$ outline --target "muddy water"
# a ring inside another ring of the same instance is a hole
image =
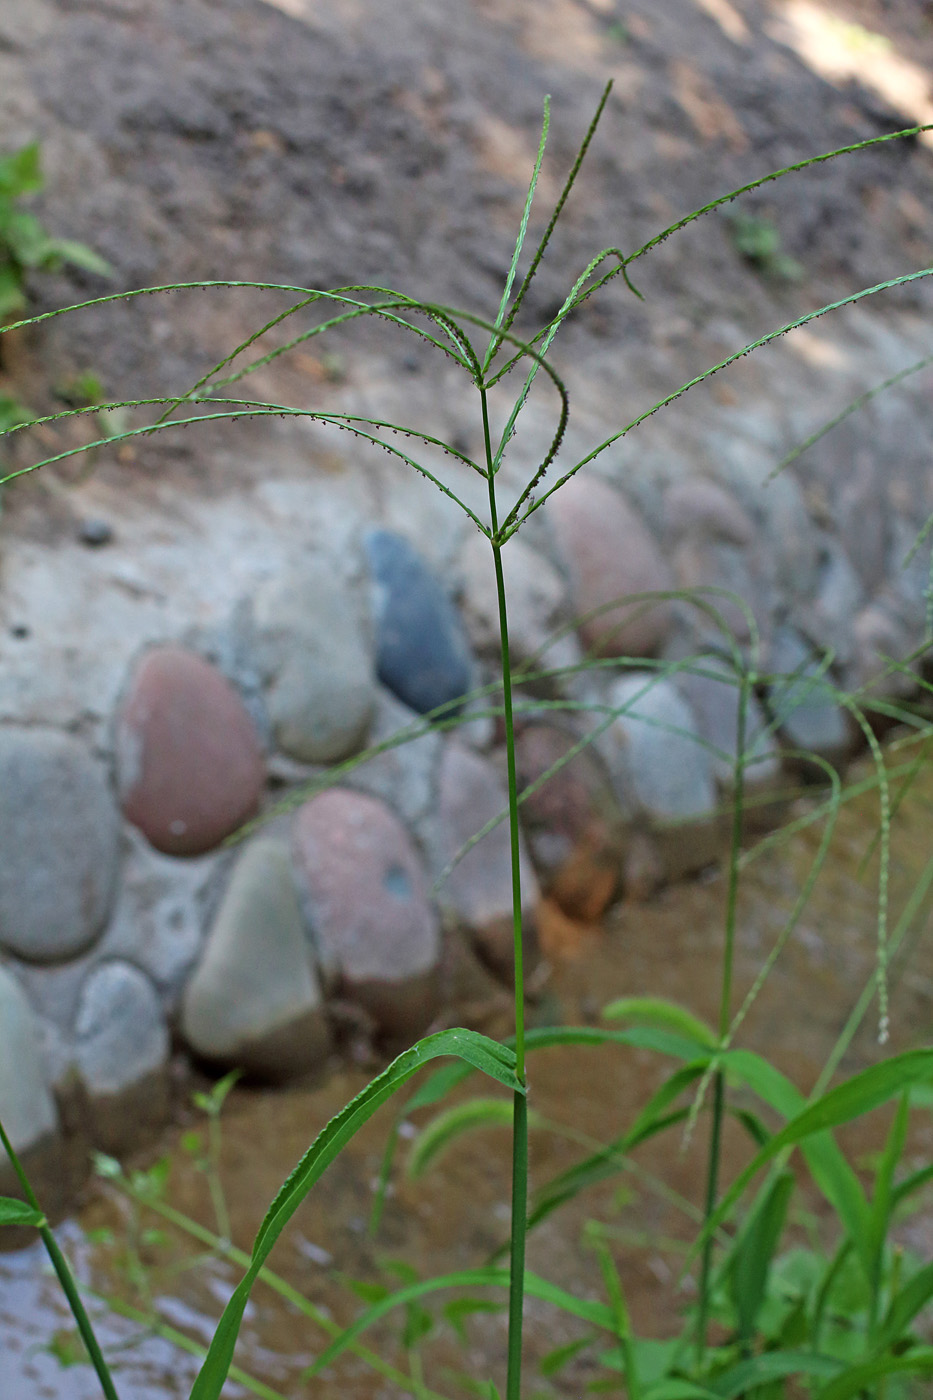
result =
[[[507,1139],[496,1127],[460,1142],[428,1177],[414,1184],[397,1172],[378,1237],[369,1238],[367,1221],[389,1119],[384,1109],[326,1175],[277,1250],[274,1265],[289,1282],[340,1322],[350,1321],[360,1306],[345,1279],[394,1279],[392,1260],[404,1260],[423,1277],[480,1263],[504,1240],[508,1214]],[[878,861],[870,846],[879,804],[871,793],[842,809],[830,853],[802,918],[744,1023],[740,1042],[766,1054],[804,1090],[810,1090],[875,964]],[[677,1000],[716,1024],[726,880],[717,876],[669,890],[651,904],[620,908],[604,929],[551,929],[552,970],[534,1013],[540,1020],[593,1021],[602,1005],[615,996],[648,994]],[[677,1257],[663,1242],[691,1237],[690,1218],[669,1200],[674,1191],[695,1208],[702,1193],[703,1127],[689,1149],[677,1138],[658,1139],[637,1154],[636,1171],[592,1191],[547,1220],[530,1240],[530,1267],[582,1296],[601,1297],[598,1272],[580,1237],[587,1218],[609,1220],[620,1232],[618,1259],[636,1330],[672,1331],[687,1294],[676,1292]],[[239,1273],[216,1259],[195,1267],[199,1246],[174,1232],[139,1243],[145,1267],[134,1286],[127,1248],[127,1203],[101,1189],[62,1233],[85,1279],[138,1305],[150,1296],[164,1321],[203,1341]],[[363,1069],[344,1071],[323,1089],[235,1090],[223,1112],[223,1177],[236,1242],[247,1248],[266,1204],[319,1128],[368,1078]],[[99,1394],[88,1368],[68,1364],[71,1328],[36,1252],[0,1257],[0,1346],[3,1400],[83,1400]],[[534,1108],[574,1134],[605,1141],[626,1126],[668,1069],[655,1055],[611,1047],[537,1053],[529,1065]],[[328,1378],[303,1385],[298,1374],[323,1344],[323,1332],[261,1287],[247,1315],[238,1360],[280,1394],[374,1399],[403,1393],[356,1358],[340,1362]],[[761,853],[743,874],[734,1003],[738,1006],[780,934],[820,843],[821,821]],[[188,1395],[196,1364],[164,1342],[117,1318],[103,1323],[123,1398],[165,1400]],[[892,1050],[928,1041],[933,967],[924,938],[932,901],[922,898],[891,970]],[[505,1324],[497,1313],[469,1319],[465,1348],[446,1326],[423,1347],[425,1370],[434,1389],[452,1397],[468,1394],[444,1369],[502,1378]],[[891,928],[895,929],[930,858],[933,781],[927,773],[896,811],[890,868]],[[168,1135],[162,1149],[172,1162],[166,1195],[175,1207],[212,1226],[212,1202],[185,1135],[201,1124],[194,1118]],[[579,1335],[579,1325],[532,1301],[526,1326],[530,1367],[554,1347]],[[539,1129],[532,1140],[532,1179],[541,1183],[579,1157],[582,1148],[565,1137]],[[494,1033],[505,1028],[506,1009],[490,985],[475,979],[464,999],[469,1019]],[[843,1063],[849,1071],[877,1058],[877,1008],[871,1008]],[[843,1136],[856,1161],[878,1143],[886,1121],[881,1113]],[[398,1326],[385,1326],[367,1339],[386,1357],[404,1366]],[[910,1222],[910,1244],[922,1253],[933,1253],[933,1222],[922,1214]],[[572,1368],[544,1394],[580,1394],[588,1373]],[[909,1151],[918,1158],[933,1153],[933,1129],[920,1121]],[[727,1173],[744,1160],[745,1143],[728,1138]],[[118,1244],[97,1244],[99,1231],[113,1231]],[[248,1393],[232,1383],[225,1395]]]

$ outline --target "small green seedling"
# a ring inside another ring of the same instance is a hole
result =
[[[21,200],[40,191],[45,183],[41,171],[39,142],[32,142],[0,160],[0,321],[9,320],[23,311],[27,305],[26,279],[32,271],[57,271],[67,264],[107,278],[112,274],[111,266],[103,258],[83,243],[51,236],[35,216],[19,207]]]

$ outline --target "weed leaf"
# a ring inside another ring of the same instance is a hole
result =
[[[45,1216],[41,1212],[25,1202],[14,1198],[0,1197],[0,1226],[5,1225],[40,1228],[46,1224]]]
[[[192,1389],[190,1400],[218,1400],[231,1364],[239,1328],[252,1287],[280,1233],[322,1174],[362,1125],[416,1073],[435,1057],[456,1056],[516,1092],[525,1092],[515,1073],[515,1052],[478,1033],[463,1029],[452,1029],[429,1036],[398,1057],[343,1108],[322,1130],[276,1195],[256,1236],[249,1268],[231,1298],[219,1322],[205,1360]]]
[[[509,1284],[509,1270],[488,1267],[479,1269],[459,1271],[413,1284],[374,1304],[338,1337],[303,1374],[303,1379],[315,1376],[334,1361],[341,1352],[365,1330],[395,1308],[406,1305],[430,1293],[449,1288],[466,1287],[471,1288],[488,1286],[507,1289]],[[590,1324],[611,1331],[615,1328],[612,1310],[601,1303],[579,1298],[547,1280],[530,1273],[525,1273],[525,1293],[530,1295]]]

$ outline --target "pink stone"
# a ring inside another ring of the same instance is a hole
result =
[[[172,855],[195,855],[213,848],[256,811],[265,781],[263,755],[253,723],[235,690],[217,669],[194,653],[179,647],[166,646],[147,652],[136,669],[116,720],[116,744],[119,788],[124,816],[141,830],[156,849]]]
[[[596,477],[578,474],[555,494],[548,507],[556,539],[570,577],[573,612],[580,617],[630,595],[672,589],[673,576],[646,524],[620,493]],[[580,623],[578,630],[585,647],[602,656],[654,654],[664,642],[671,627],[672,613],[669,602],[641,602],[608,609]]]
[[[341,994],[358,1003],[372,1016],[383,1034],[396,1038],[413,1038],[429,1024],[437,1010],[437,972],[441,949],[439,918],[431,903],[427,878],[412,839],[391,810],[382,801],[350,790],[334,788],[309,800],[296,812],[293,833],[297,867],[305,885],[309,915],[324,978]]]

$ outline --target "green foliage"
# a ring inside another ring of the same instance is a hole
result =
[[[778,281],[795,282],[802,280],[806,272],[801,264],[783,250],[780,232],[775,223],[766,217],[753,215],[745,211],[737,210],[726,213],[733,245],[742,257],[763,274]]]
[[[187,1134],[183,1146],[209,1181],[217,1230],[186,1219],[169,1201],[169,1161],[127,1175],[113,1159],[98,1158],[98,1171],[134,1203],[123,1269],[145,1307],[116,1306],[204,1359],[190,1400],[219,1400],[229,1377],[274,1400],[277,1393],[232,1365],[238,1332],[254,1284],[270,1287],[330,1337],[307,1373],[316,1376],[348,1350],[416,1400],[438,1400],[422,1374],[421,1349],[442,1321],[463,1339],[472,1313],[508,1307],[506,1400],[521,1400],[524,1298],[534,1297],[580,1325],[580,1338],[551,1351],[541,1367],[545,1380],[588,1359],[590,1392],[625,1390],[630,1400],[784,1400],[788,1383],[815,1400],[894,1400],[911,1377],[933,1375],[933,1350],[924,1341],[917,1321],[933,1295],[933,1270],[897,1248],[891,1235],[900,1214],[933,1178],[931,1167],[902,1175],[909,1120],[933,1081],[933,1049],[909,1050],[837,1080],[839,1064],[876,990],[886,1028],[885,970],[913,915],[888,932],[886,894],[892,817],[891,776],[866,716],[867,697],[841,697],[865,735],[876,766],[871,781],[880,799],[879,970],[850,1018],[817,1085],[807,1096],[765,1058],[736,1042],[749,1008],[801,915],[845,794],[836,773],[822,765],[831,790],[819,813],[825,834],[785,929],[738,1009],[732,992],[746,758],[736,761],[718,1024],[714,1030],[685,1008],[650,997],[627,999],[605,1009],[622,1027],[525,1027],[513,689],[522,676],[511,667],[502,551],[519,528],[565,482],[648,418],[744,355],[841,306],[933,274],[933,267],[891,278],[812,311],[738,349],[638,414],[546,481],[562,446],[570,410],[566,388],[548,353],[566,318],[617,276],[636,294],[629,268],[679,229],[770,181],[843,154],[829,152],[770,174],[691,212],[633,252],[606,247],[577,275],[557,313],[533,335],[513,328],[608,100],[607,88],[544,232],[519,278],[548,127],[548,109],[505,287],[493,320],[373,285],[320,290],[255,283],[209,283],[285,294],[290,302],[194,384],[172,396],[103,405],[98,380],[87,373],[62,389],[69,406],[46,420],[140,409],[159,415],[136,429],[105,419],[101,440],[124,440],[179,424],[289,414],[350,432],[417,470],[465,513],[488,541],[499,606],[502,671],[492,705],[502,719],[506,740],[513,867],[515,1036],[505,1045],[459,1028],[427,1037],[393,1061],[323,1128],[284,1183],[265,1215],[249,1254],[233,1245],[220,1175],[220,1116],[235,1075],[196,1097],[208,1132]],[[439,1057],[455,1060],[424,1079],[403,1112],[437,1106],[464,1080],[479,1072],[507,1091],[510,1099],[481,1097],[441,1110],[422,1130],[411,1160],[425,1172],[454,1139],[509,1118],[512,1125],[512,1204],[508,1268],[492,1262],[422,1280],[405,1262],[388,1261],[382,1282],[354,1281],[351,1289],[365,1306],[349,1327],[341,1328],[268,1268],[272,1248],[319,1178],[369,1119]],[[525,1234],[595,1184],[631,1170],[639,1146],[668,1133],[693,1132],[702,1113],[710,1127],[702,1206],[682,1203],[696,1234],[685,1261],[694,1271],[696,1298],[678,1338],[640,1338],[633,1329],[611,1222],[593,1221],[583,1245],[595,1254],[606,1300],[581,1297],[524,1267]],[[484,446],[477,458],[414,427],[336,411],[300,409],[253,399],[240,386],[248,375],[315,337],[373,316],[445,355],[473,384]],[[674,1060],[674,1067],[630,1124],[614,1123],[607,1104],[608,1141],[580,1143],[586,1155],[528,1196],[528,1127],[562,1131],[527,1111],[526,1057],[555,1046],[635,1047]],[[244,1270],[206,1351],[158,1321],[144,1253],[164,1237],[142,1223],[147,1210]],[[39,187],[38,150],[33,145],[0,164],[0,249],[8,296],[21,297],[25,272],[70,261],[101,272],[100,259],[50,238],[15,203]],[[554,402],[552,439],[516,497],[500,500],[496,478],[538,375]],[[40,1230],[108,1400],[116,1391],[71,1274],[2,1128],[27,1204],[5,1202],[0,1218]],[[890,1132],[876,1163],[870,1193],[840,1147],[834,1130],[886,1105],[895,1106]],[[796,276],[771,223],[740,213],[731,223],[737,249],[756,266],[777,278]],[[826,1249],[791,1241],[798,1165],[833,1215],[834,1239]],[[424,448],[441,448],[482,480],[489,506],[485,519],[420,458]],[[395,1314],[409,1370],[400,1371],[359,1341],[369,1326]],[[722,1188],[722,1126],[731,1115],[752,1141],[751,1163]],[[739,693],[739,739],[750,694],[762,679],[726,633]],[[518,370],[512,408],[493,424],[493,391]],[[261,354],[257,343],[295,317],[304,329]],[[492,1380],[470,1378],[476,1394],[499,1396]],[[38,467],[88,449],[85,444],[45,459]],[[717,598],[698,601],[715,624]],[[600,715],[589,741],[618,715]],[[845,149],[854,150],[896,139],[886,135]],[[932,862],[918,901],[933,883]]]
[[[40,165],[39,142],[33,142],[0,159],[0,321],[19,315],[27,305],[25,281],[31,271],[57,271],[67,264],[108,278],[113,270],[107,262],[83,243],[51,237],[36,217],[19,207],[22,199],[40,191],[44,183]]]

